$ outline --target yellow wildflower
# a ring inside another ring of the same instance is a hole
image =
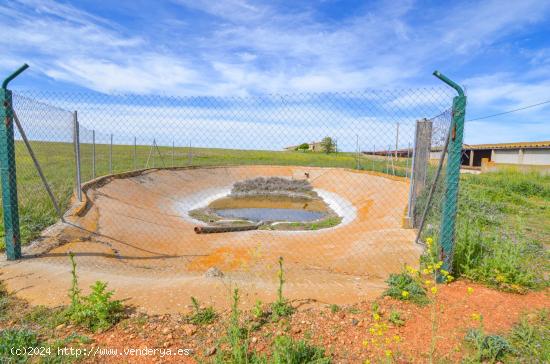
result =
[[[385,353],[386,357],[391,357],[393,353],[392,352],[391,350],[385,350]]]
[[[363,342],[363,346],[368,347],[369,345],[369,344],[368,340],[364,340]]]
[[[472,287],[467,287],[467,294],[469,295],[473,294],[474,290]]]
[[[448,275],[446,279],[447,279],[447,283],[448,281],[449,283],[453,281],[454,279],[455,278],[451,275]]]
[[[432,281],[430,280],[425,280],[425,282],[424,282],[426,286],[430,286],[432,283]]]
[[[401,337],[398,335],[394,335],[393,338],[395,342],[399,342],[401,341]]]
[[[401,292],[402,297],[406,299],[407,298],[409,297],[409,292],[405,290]]]
[[[431,292],[434,294],[438,293],[437,292],[437,286],[436,288],[435,286],[431,288]]]
[[[478,313],[472,313],[471,318],[476,321],[480,321],[481,319],[481,315]]]
[[[429,246],[433,244],[433,239],[430,237],[429,236],[426,240],[427,245]]]

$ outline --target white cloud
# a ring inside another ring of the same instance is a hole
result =
[[[10,70],[21,60],[28,61],[34,69],[54,79],[105,92],[236,95],[241,96],[259,93],[280,93],[357,90],[368,88],[391,88],[423,85],[429,81],[433,65],[441,65],[467,75],[463,83],[468,86],[469,104],[468,117],[522,106],[550,98],[550,74],[539,66],[548,63],[548,49],[518,51],[518,56],[531,58],[531,62],[526,61],[523,74],[497,69],[493,74],[474,77],[477,73],[474,60],[511,34],[517,37],[524,30],[547,19],[550,8],[550,2],[530,0],[503,3],[498,1],[459,3],[425,9],[413,1],[372,2],[343,19],[320,20],[314,6],[303,7],[300,11],[288,11],[277,3],[236,0],[218,1],[196,0],[172,0],[173,4],[193,12],[190,18],[161,19],[162,26],[185,32],[185,40],[172,36],[170,29],[163,29],[162,37],[153,32],[130,30],[126,25],[83,10],[76,6],[51,0],[21,0],[0,4],[0,33],[7,34],[0,41],[6,56],[0,63],[0,70]],[[406,99],[407,103],[425,104],[431,100],[428,94],[422,98]],[[200,12],[206,21],[193,19],[195,12]],[[540,122],[540,113],[525,114]],[[548,139],[550,131],[539,125]],[[152,17],[143,17],[152,23],[157,21]]]

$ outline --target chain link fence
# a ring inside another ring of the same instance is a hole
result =
[[[66,251],[74,251],[84,269],[141,278],[186,276],[198,279],[215,275],[257,287],[276,282],[277,258],[283,256],[289,282],[293,282],[296,295],[317,296],[319,286],[344,294],[361,295],[407,264],[417,264],[422,248],[414,242],[438,234],[446,180],[446,151],[452,123],[451,101],[453,92],[445,88],[316,94],[268,95],[244,97],[178,97],[139,95],[107,95],[95,93],[18,92],[13,95],[13,108],[45,177],[42,181],[19,131],[15,138],[22,243],[40,242],[27,249],[27,254],[39,254],[52,265],[64,266]],[[58,204],[64,219],[60,221],[54,204]],[[46,180],[53,196],[43,188]],[[367,285],[357,286],[362,279]],[[209,287],[203,280],[200,287]]]

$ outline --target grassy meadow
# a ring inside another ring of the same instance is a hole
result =
[[[544,176],[536,172],[530,173],[522,173],[512,169],[504,171],[476,175],[468,174],[461,175],[458,209],[455,252],[452,271],[458,276],[466,277],[503,290],[522,293],[527,290],[547,287],[550,269],[548,248],[550,243],[550,176]],[[442,188],[435,195],[432,210],[427,221],[427,228],[423,234],[424,238],[431,236],[437,240],[439,224],[441,220],[441,200]]]
[[[112,145],[112,174],[137,169],[152,167],[234,165],[295,165],[327,167],[357,168],[404,176],[408,162],[404,160],[395,161],[393,167],[381,158],[373,160],[365,156],[358,156],[354,153],[333,153],[329,154],[308,152],[270,151],[175,147],[160,147],[153,149],[148,145],[137,145],[134,159],[134,147],[130,145]],[[23,142],[15,141],[17,169],[21,240],[25,244],[37,237],[44,228],[54,223],[58,218]],[[31,142],[34,151],[48,181],[62,208],[66,208],[74,189],[76,172],[75,167],[74,146],[69,143],[47,142]],[[109,145],[96,143],[96,177],[109,174],[111,170],[109,163]],[[83,182],[92,179],[93,149],[92,144],[81,144],[81,173]],[[0,222],[0,250],[4,249],[3,218]]]

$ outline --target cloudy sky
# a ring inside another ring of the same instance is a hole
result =
[[[161,1],[127,0],[108,1],[0,0],[0,25],[2,52],[0,72],[6,74],[26,61],[32,68],[12,85],[15,90],[46,89],[69,91],[91,90],[103,93],[120,93],[236,96],[430,87],[440,84],[430,73],[438,69],[465,87],[469,98],[467,120],[550,100],[550,2],[542,0],[499,1],[323,1],[169,0]],[[550,104],[507,115],[469,122],[466,127],[466,143],[499,142],[526,140],[550,140]]]

